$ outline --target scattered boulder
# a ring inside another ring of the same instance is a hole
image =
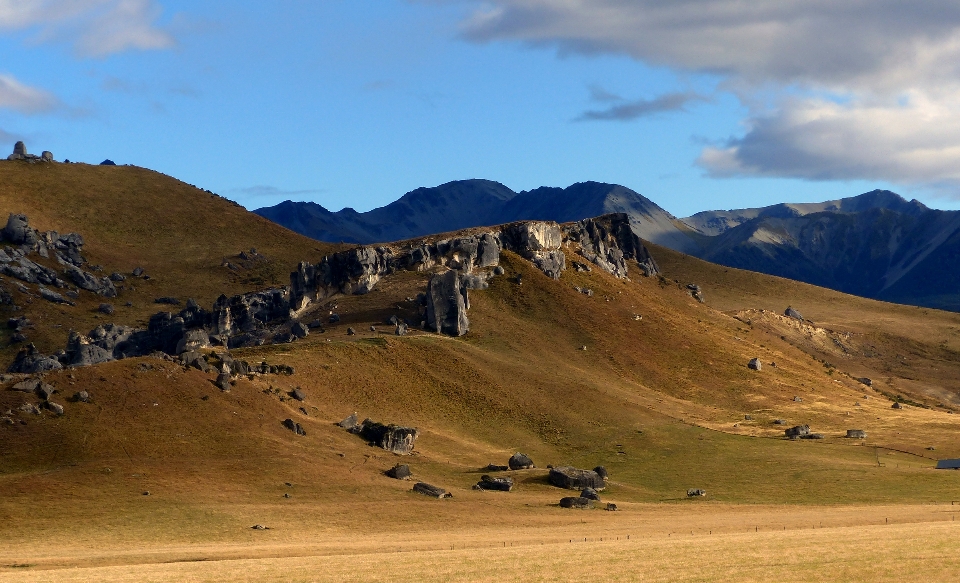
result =
[[[40,297],[45,300],[54,303],[69,305],[74,305],[73,303],[65,298],[61,294],[48,289],[42,286],[39,287]]]
[[[865,377],[861,377],[856,379],[864,385],[870,387],[872,387],[873,383],[872,379]]]
[[[309,327],[305,325],[302,322],[298,321],[291,326],[291,334],[297,338],[306,338],[309,334]]]
[[[481,490],[503,491],[508,492],[512,490],[514,483],[513,477],[494,477],[487,475],[483,475],[480,481],[476,484],[475,488]]]
[[[605,507],[606,512],[607,511],[618,511],[618,506],[614,503],[607,503]]]
[[[113,305],[108,303],[101,303],[98,308],[99,312],[106,315],[112,315],[115,313],[115,309]]]
[[[116,163],[109,159],[106,159],[99,164],[99,165],[104,166],[116,166]]]
[[[439,487],[422,482],[418,482],[413,487],[413,491],[421,494],[439,499],[447,498],[451,498],[452,494]]]
[[[126,276],[118,272],[113,272],[109,277],[110,280],[117,283],[122,282],[126,280]]]
[[[297,387],[290,392],[290,396],[298,401],[302,402],[305,401],[305,394],[301,388]]]
[[[488,471],[497,472],[502,471],[506,471],[510,469],[508,465],[499,465],[491,463],[485,469]]]
[[[46,401],[57,391],[53,386],[43,382],[38,382],[35,392],[36,395],[43,400]]]
[[[288,418],[283,421],[283,426],[300,436],[305,436],[306,434],[304,430],[300,424],[295,422],[292,419]]]
[[[23,403],[18,409],[20,412],[28,414],[38,415],[42,414],[38,406],[32,403]]]
[[[205,330],[199,329],[194,330],[189,330],[185,332],[182,338],[178,341],[174,352],[178,355],[188,352],[195,352],[210,347],[210,336]]]
[[[600,501],[600,495],[595,489],[591,488],[584,488],[581,493],[580,497],[596,501]]]
[[[64,407],[61,405],[53,402],[47,401],[45,404],[46,408],[58,416],[62,416],[64,413]]]
[[[348,327],[346,333],[350,336],[356,335],[356,332],[354,328],[350,327]]]
[[[389,477],[400,480],[408,480],[413,476],[408,464],[396,464],[394,467],[386,471],[386,475]]]
[[[802,398],[798,396],[794,396],[793,399],[794,402],[802,402]]]
[[[397,322],[395,329],[395,336],[405,336],[407,333],[408,327],[405,322]]]
[[[3,240],[16,245],[32,245],[36,243],[38,239],[37,231],[29,226],[27,215],[21,214],[15,214],[11,213],[8,218],[7,224],[0,233]]]
[[[467,333],[469,329],[469,321],[467,317],[467,309],[468,303],[467,290],[461,286],[460,276],[458,270],[449,270],[443,273],[433,275],[429,281],[427,295],[427,327],[438,333],[443,333],[458,337]]]
[[[577,469],[570,466],[563,466],[550,469],[548,479],[551,484],[557,487],[576,490],[581,490],[589,487],[599,491],[604,489],[606,485],[604,481],[597,472],[590,470]]]
[[[788,307],[785,311],[784,314],[786,317],[793,318],[800,321],[804,320],[803,316],[796,310],[792,307]]]
[[[54,161],[54,157],[52,152],[48,151],[43,151],[41,154],[41,160],[45,162],[50,162]]]
[[[40,379],[27,379],[14,384],[11,388],[11,390],[19,392],[30,393],[35,393],[38,389],[41,383]]]
[[[137,266],[131,273],[134,277],[140,277],[144,274],[145,270],[141,267]]]
[[[86,390],[82,390],[74,394],[73,398],[75,402],[85,403],[89,403],[91,399],[90,395]]]
[[[688,489],[687,494],[688,497],[706,497],[706,491],[702,489]]]
[[[593,508],[593,500],[581,497],[565,497],[560,500],[559,504],[561,508],[584,509],[589,509]]]
[[[759,358],[754,358],[749,361],[748,366],[749,369],[760,371],[762,366],[761,361]]]
[[[230,391],[232,387],[231,382],[231,377],[230,373],[226,372],[219,373],[215,382],[216,385],[220,390],[225,392]]]
[[[867,435],[865,431],[861,429],[847,429],[846,432],[846,438],[861,439],[866,439]]]
[[[508,462],[509,469],[514,470],[527,469],[531,469],[536,467],[530,457],[522,453],[518,452],[511,456]]]
[[[898,402],[894,402],[891,406],[892,409],[901,409],[903,408],[901,404]]]
[[[810,435],[810,429],[809,425],[798,425],[785,430],[785,436],[792,439],[796,439],[806,435]]]
[[[68,266],[66,274],[71,280],[76,285],[81,289],[110,298],[117,296],[117,291],[112,281],[108,277],[99,278],[74,266]]]
[[[339,323],[341,319],[339,314],[335,313],[334,313],[330,315],[328,319],[330,324]]]
[[[358,414],[354,413],[337,423],[338,426],[345,429],[350,430],[354,429],[358,424],[358,420],[357,415]]]

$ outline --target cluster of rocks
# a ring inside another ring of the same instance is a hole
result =
[[[486,289],[490,278],[504,273],[499,264],[501,251],[509,249],[530,261],[547,275],[557,279],[567,264],[562,246],[572,249],[590,263],[618,277],[627,278],[629,260],[646,276],[659,273],[656,263],[631,229],[626,214],[614,214],[563,225],[551,222],[527,221],[505,225],[490,231],[465,237],[386,246],[357,248],[327,256],[317,266],[302,261],[291,275],[291,285],[228,297],[222,294],[208,311],[191,300],[181,312],[158,312],[151,317],[146,330],[108,324],[84,336],[72,337],[67,348],[54,356],[37,354],[34,346],[24,350],[10,368],[11,372],[33,372],[50,369],[54,360],[65,366],[93,364],[121,358],[146,355],[158,351],[175,356],[183,352],[177,347],[189,332],[207,336],[211,343],[231,348],[296,341],[309,335],[309,327],[298,319],[315,305],[339,294],[364,294],[370,292],[383,276],[400,271],[438,271],[430,278],[427,290],[417,298],[422,310],[424,328],[457,337],[468,332],[469,290]],[[59,237],[47,237],[63,261],[76,260],[66,274],[79,288],[111,297],[117,293],[111,278],[97,278],[79,269],[81,239],[78,234]],[[31,262],[14,264],[13,257],[5,262],[0,254],[0,272],[20,274],[28,280],[66,287],[56,272]],[[4,238],[19,241],[34,240],[36,233],[26,228],[26,218],[19,214],[10,217]],[[397,326],[398,334],[406,334],[406,323]]]
[[[29,154],[23,141],[18,141],[14,146],[13,153],[8,156],[7,160],[11,161],[18,160],[32,162],[53,162],[54,158],[52,152],[48,151],[43,151],[41,155]]]
[[[687,289],[691,296],[699,302],[704,304],[705,300],[702,291],[699,285],[691,283],[686,286]]]
[[[20,408],[20,412],[35,415],[39,415],[42,408],[47,410],[58,416],[62,416],[66,410],[62,405],[51,400],[54,394],[59,392],[53,386],[38,378],[29,378],[12,385],[11,390],[37,396],[40,400],[40,404],[24,403]],[[90,402],[90,395],[85,391],[80,391],[74,395],[73,400],[76,402]]]
[[[0,273],[29,284],[36,284],[41,298],[51,302],[73,305],[71,300],[79,298],[79,290],[83,290],[109,298],[117,297],[117,291],[113,277],[99,277],[82,269],[86,261],[81,253],[84,242],[81,234],[71,233],[62,235],[55,231],[41,232],[29,226],[28,218],[22,214],[10,214],[5,226],[0,232],[0,242],[9,244],[0,249]],[[33,253],[44,259],[54,257],[62,267],[62,273],[28,258]],[[63,294],[48,288],[66,290]]]
[[[404,455],[409,454],[413,451],[415,442],[419,435],[418,429],[410,427],[405,427],[393,424],[382,424],[368,418],[359,423],[355,412],[341,421],[337,425],[367,440],[370,444],[394,453]]]

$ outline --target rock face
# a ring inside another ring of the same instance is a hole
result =
[[[593,508],[593,500],[581,497],[565,497],[560,500],[559,504],[561,508],[584,509],[589,509]]]
[[[508,462],[509,469],[514,470],[527,469],[536,468],[532,459],[525,454],[518,452],[511,456]]]
[[[599,491],[604,489],[606,485],[604,481],[595,471],[578,469],[568,466],[552,468],[549,473],[548,479],[551,484],[557,487],[569,489],[580,490],[588,487]]]
[[[413,450],[415,441],[419,434],[417,428],[403,427],[391,424],[386,425],[367,419],[360,424],[354,427],[351,431],[358,434],[374,445],[397,454],[410,454]]]
[[[442,488],[422,482],[418,482],[413,487],[413,491],[421,494],[439,499],[447,498],[451,498],[453,495]]]
[[[450,270],[440,274],[434,275],[429,282],[427,294],[428,298],[427,307],[427,324],[428,328],[438,333],[444,333],[453,336],[461,336],[467,333],[469,329],[469,321],[466,314],[467,304],[467,290],[462,287],[459,272],[455,270]]]
[[[514,483],[513,478],[507,477],[492,477],[488,475],[484,475],[476,485],[476,489],[483,490],[501,491],[508,492],[512,490]]]

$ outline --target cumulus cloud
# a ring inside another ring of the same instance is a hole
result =
[[[539,47],[552,47],[562,53],[619,53],[651,65],[718,76],[721,90],[734,92],[750,110],[745,134],[722,147],[706,147],[698,162],[714,175],[750,174],[814,179],[861,178],[917,183],[960,182],[960,71],[960,4],[953,0],[932,0],[909,3],[898,0],[781,0],[777,2],[743,2],[739,0],[486,0],[462,24],[462,36],[475,42],[516,41]],[[615,107],[595,113],[616,116]]]
[[[52,110],[59,106],[59,101],[52,95],[45,91],[25,85],[10,75],[0,74],[0,108],[8,109],[29,114],[40,113]]]
[[[32,0],[28,2],[21,0],[0,0],[0,30],[36,30],[35,41],[64,41],[72,44],[79,55],[87,57],[101,57],[129,50],[148,50],[169,48],[175,44],[174,36],[157,24],[161,14],[161,8],[155,0]]]
[[[689,102],[703,100],[701,96],[690,93],[670,93],[648,100],[644,99],[628,102],[619,103],[600,110],[589,110],[579,116],[575,121],[627,121],[649,116],[659,113],[684,110]],[[598,95],[594,88],[594,99],[601,101],[624,101],[612,94],[602,93]]]

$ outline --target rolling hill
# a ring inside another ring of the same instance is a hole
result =
[[[338,551],[397,548],[434,532],[422,545],[500,540],[506,530],[534,540],[627,533],[648,516],[677,514],[664,523],[725,524],[755,511],[799,529],[807,510],[829,505],[835,517],[856,506],[925,504],[928,509],[956,497],[956,473],[933,470],[934,458],[960,455],[960,315],[869,300],[790,280],[711,264],[657,245],[636,248],[615,217],[562,225],[522,223],[444,233],[373,248],[321,245],[210,194],[142,168],[0,162],[0,211],[26,214],[34,228],[82,233],[85,271],[100,263],[103,275],[143,265],[151,279],[127,277],[112,299],[67,284],[77,295],[73,305],[46,302],[35,285],[4,275],[0,284],[12,301],[0,306],[4,319],[27,317],[26,338],[48,355],[65,346],[70,333],[108,324],[147,327],[153,312],[169,312],[173,320],[222,304],[219,296],[291,298],[282,326],[320,322],[302,337],[274,336],[228,350],[221,337],[196,350],[212,367],[186,365],[182,355],[157,353],[37,374],[10,374],[0,380],[0,478],[0,514],[6,522],[0,574],[38,569],[267,556],[296,552],[282,544],[337,546]],[[601,497],[619,512],[568,511],[556,505],[569,492],[548,484],[546,465],[605,466],[611,476]],[[456,293],[430,291],[448,273],[479,278],[461,289],[470,331],[459,336],[423,329],[422,302],[459,301]],[[412,455],[395,455],[335,425],[354,411],[360,417],[419,429]],[[498,473],[514,478],[514,492],[473,490],[481,476],[519,450],[531,456],[538,468]],[[383,475],[396,463],[409,463],[415,479],[444,487],[454,498],[438,501],[411,492],[411,483]],[[50,384],[63,415],[14,385],[31,378]],[[228,375],[231,385],[218,387],[225,357],[273,366]],[[784,440],[784,428],[806,424],[823,439]],[[197,308],[152,303],[160,295],[197,299]],[[30,256],[63,276],[68,268],[31,251]],[[473,244],[498,240],[496,262]],[[22,344],[5,340],[1,355],[9,362]],[[703,502],[685,497],[689,487],[708,491]],[[788,304],[803,313],[804,321],[782,315]],[[251,331],[237,317],[223,330]],[[856,511],[843,520],[854,525],[871,511]],[[866,431],[866,440],[845,438],[852,427]],[[648,250],[659,272],[642,269]],[[390,317],[411,323],[400,336]],[[303,436],[283,425],[286,418],[300,425]],[[117,306],[112,316],[99,311],[102,302]],[[607,266],[622,259],[626,277]],[[690,285],[699,286],[704,302],[694,299]]]

